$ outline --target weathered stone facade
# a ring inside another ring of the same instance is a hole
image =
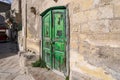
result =
[[[21,9],[22,11],[21,6],[21,0],[13,0],[13,2],[11,6],[11,12],[12,10],[11,16],[15,19],[16,23],[19,23],[17,24],[22,23],[22,18],[21,20],[22,16],[21,13],[22,13]]]
[[[17,27],[18,31],[18,44],[19,42],[18,46],[19,44],[19,50],[22,51],[23,51],[23,41],[22,28],[23,25],[21,24],[23,24],[22,19],[22,6],[21,8],[22,4],[22,1],[20,0],[13,0],[11,6],[11,17],[10,15],[11,19],[13,19],[14,22],[15,20],[15,24],[16,22],[18,29]]]
[[[25,29],[27,29],[26,47],[30,50],[37,53],[37,54],[41,54],[41,31],[42,23],[40,15],[42,12],[51,7],[60,6],[64,6],[66,7],[68,11],[68,15],[70,32],[70,46],[69,52],[70,58],[69,56],[70,64],[70,80],[120,80],[120,67],[119,69],[120,63],[120,35],[120,24],[119,26],[120,18],[120,1],[118,0],[58,0],[58,3],[53,0],[26,0],[27,9],[26,7],[26,9],[27,13],[22,15],[27,15],[27,25]],[[30,10],[31,7],[35,7],[37,13],[35,16]],[[26,6],[21,6],[23,7],[22,9]]]

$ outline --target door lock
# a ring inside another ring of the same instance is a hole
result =
[[[50,41],[51,46],[53,44],[55,44],[55,41]]]

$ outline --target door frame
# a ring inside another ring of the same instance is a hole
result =
[[[40,14],[41,18],[41,38],[40,36],[41,40],[41,49],[40,53],[41,51],[40,55],[41,53],[40,58],[43,58],[43,42],[42,44],[43,40],[42,42],[43,38],[42,36],[43,34],[43,22],[42,18],[47,12],[51,10],[62,9],[66,9],[66,15],[65,13],[66,19],[65,21],[66,25],[65,23],[66,27],[66,30],[65,28],[66,32],[66,71],[67,72],[63,73],[59,71],[53,70],[52,68],[52,70],[58,74],[65,76],[69,76],[70,74],[70,46],[69,48],[70,44],[70,30],[69,19],[69,15],[68,6],[58,6],[54,7],[51,7],[46,10]]]

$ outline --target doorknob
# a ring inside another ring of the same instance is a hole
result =
[[[51,46],[53,44],[55,44],[55,41],[50,41]]]

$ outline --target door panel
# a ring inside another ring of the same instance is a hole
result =
[[[53,50],[54,56],[54,60],[55,64],[54,62],[54,68],[62,72],[62,70],[63,72],[66,66],[65,65],[66,60],[65,62],[66,48],[66,43],[65,45],[66,41],[65,43],[66,37],[66,36],[65,32],[66,34],[65,29],[65,19],[66,21],[65,14],[65,10],[54,10],[53,13],[53,29],[54,27],[53,31],[54,29],[53,43],[54,41],[53,48],[54,46]]]
[[[51,47],[52,49],[51,44],[51,11],[47,13],[43,18],[43,44],[42,42],[43,46],[43,57],[48,67],[51,67],[52,59],[51,61],[52,58]]]
[[[54,63],[55,61],[54,66],[55,69],[60,71],[63,72],[65,68],[65,63],[64,58],[65,60],[64,55],[64,53],[61,53],[56,51],[55,53],[55,57],[54,60],[55,58]]]

